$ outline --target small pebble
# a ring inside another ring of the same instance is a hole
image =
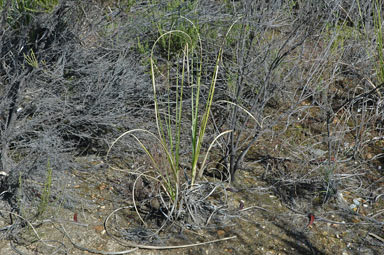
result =
[[[225,235],[225,231],[223,230],[218,230],[217,233],[220,238],[224,236]]]

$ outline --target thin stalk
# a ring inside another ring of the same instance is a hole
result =
[[[378,58],[377,71],[378,79],[380,83],[384,81],[384,64],[383,43],[383,39],[382,26],[381,15],[382,1],[380,0],[376,0],[376,10],[374,14],[374,21],[376,33],[377,45],[376,49],[377,49]]]

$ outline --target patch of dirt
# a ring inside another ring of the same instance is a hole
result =
[[[368,221],[365,215],[375,215],[377,221],[381,219],[384,206],[382,199],[371,203],[361,201],[361,209],[357,211],[344,211],[344,215],[337,207],[337,201],[331,201],[321,207],[312,207],[310,212],[284,205],[268,184],[260,180],[264,169],[256,166],[252,171],[239,171],[236,187],[229,187],[226,193],[228,197],[226,208],[228,214],[221,218],[222,222],[211,221],[206,227],[188,229],[176,223],[166,228],[160,234],[156,232],[162,222],[156,222],[156,216],[147,211],[146,226],[142,224],[133,208],[129,187],[130,174],[114,171],[103,166],[102,160],[82,158],[87,171],[73,170],[70,174],[76,182],[68,184],[79,197],[79,203],[70,208],[63,204],[51,203],[39,221],[33,223],[34,229],[25,226],[16,241],[1,240],[0,245],[1,254],[17,254],[11,246],[12,243],[17,243],[16,249],[22,254],[88,254],[92,253],[111,254],[132,249],[128,244],[138,244],[144,247],[133,252],[133,254],[297,254],[380,254],[383,248],[383,229]],[[187,245],[194,244],[231,237],[235,238],[208,244],[184,248],[156,250],[146,246],[156,246]],[[6,214],[2,215],[1,226],[7,226]],[[310,220],[309,213],[313,214],[315,219],[309,226]],[[103,222],[109,216],[106,230]],[[351,202],[346,192],[344,201]],[[36,233],[42,238],[39,242]],[[216,197],[212,196],[211,200],[215,201]]]

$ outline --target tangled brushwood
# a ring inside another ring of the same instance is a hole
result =
[[[384,148],[384,106],[383,1],[309,0],[238,0],[150,0],[0,0],[0,254],[38,254],[127,253],[142,249],[163,249],[165,255],[172,254],[166,249],[187,248],[190,254],[265,254],[269,253],[316,254],[379,254],[383,247],[384,195],[383,176]],[[121,244],[132,248],[122,251]]]

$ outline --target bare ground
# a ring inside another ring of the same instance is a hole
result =
[[[84,167],[83,171],[75,169],[67,173],[77,181],[67,185],[69,189],[75,192],[81,202],[70,208],[57,202],[52,202],[44,214],[43,219],[32,223],[36,229],[25,227],[14,240],[2,240],[0,244],[2,254],[87,254],[91,253],[108,254],[120,254],[124,251],[133,249],[136,244],[144,247],[134,251],[133,254],[381,254],[384,246],[383,237],[383,225],[379,226],[369,219],[381,222],[384,205],[383,200],[369,201],[362,199],[358,211],[342,209],[337,198],[333,198],[323,206],[316,206],[316,202],[305,204],[297,202],[294,208],[283,203],[271,186],[261,179],[264,171],[263,167],[253,164],[253,170],[239,172],[236,187],[228,187],[225,222],[211,222],[205,227],[198,229],[178,227],[176,223],[160,233],[156,233],[155,224],[150,225],[151,219],[146,219],[147,226],[141,224],[132,206],[127,173],[116,172],[104,167],[101,158],[80,158]],[[345,192],[343,197],[347,205],[353,204],[353,192]],[[178,245],[190,245],[194,247],[171,249],[166,247]],[[198,245],[201,243],[226,238],[234,238],[209,244]],[[7,214],[3,214],[1,225],[7,225]],[[309,212],[315,216],[314,223],[310,224]],[[115,209],[127,207],[115,212]],[[103,226],[108,216],[108,222]]]

